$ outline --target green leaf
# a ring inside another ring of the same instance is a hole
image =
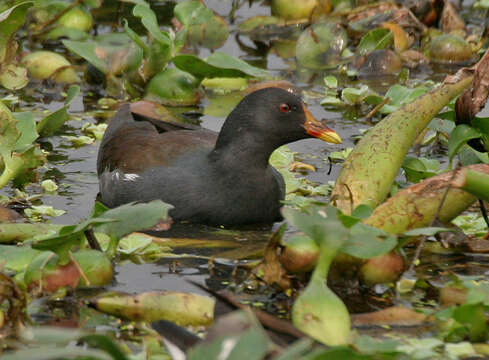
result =
[[[269,76],[269,72],[251,65],[244,61],[238,58],[223,52],[215,52],[206,59],[207,63],[216,67],[230,69],[238,70],[247,75],[260,78]]]
[[[245,75],[240,71],[229,69],[216,67],[209,64],[205,61],[196,56],[192,55],[177,55],[172,61],[178,69],[185,71],[192,74],[196,77],[201,79],[205,78],[222,77],[239,77]]]
[[[51,193],[55,192],[58,188],[58,186],[53,180],[49,179],[45,180],[44,179],[41,183],[41,188],[46,192]]]
[[[363,102],[363,101],[371,92],[371,91],[367,85],[361,85],[361,87],[359,88],[347,88],[343,89],[342,94],[342,98],[347,104],[352,105],[357,105]]]
[[[109,67],[107,63],[97,55],[96,51],[98,46],[95,42],[89,41],[62,40],[63,45],[69,50],[79,56],[83,58],[103,73],[106,74],[108,73]]]
[[[23,2],[11,7],[0,14],[0,63],[4,62],[8,51],[8,45],[12,35],[16,33],[19,28],[24,25],[28,9],[34,4],[31,0],[27,2]]]
[[[22,246],[0,245],[0,261],[3,265],[5,270],[19,272],[23,272],[35,257],[38,256],[39,252],[38,250],[34,250],[27,246]]]
[[[353,149],[352,147],[348,147],[343,150],[339,151],[331,152],[328,154],[328,159],[329,159],[334,162],[341,162],[346,160],[350,154]]]
[[[126,255],[130,255],[140,251],[152,243],[152,238],[149,236],[141,234],[130,234],[120,240],[119,245],[119,252]]]
[[[369,217],[373,212],[373,209],[369,206],[365,204],[361,204],[354,209],[351,215],[354,217],[361,219],[365,219]]]
[[[387,253],[396,247],[398,242],[396,236],[388,235],[384,232],[380,230],[361,223],[356,223],[351,229],[350,235],[340,250],[343,252],[355,257],[366,259],[382,255]]]
[[[403,344],[398,340],[392,340],[384,339],[380,340],[366,335],[358,336],[354,341],[354,347],[362,353],[367,354],[371,354],[388,353],[393,354],[397,353],[397,347]]]
[[[481,237],[487,233],[487,225],[483,218],[480,214],[472,213],[467,213],[469,214],[460,215],[451,222],[463,230],[464,233],[468,235],[475,235]]]
[[[87,335],[79,339],[79,341],[86,343],[91,346],[102,350],[109,354],[113,360],[129,360],[129,359],[120,348],[117,344],[108,337],[104,335],[96,334]]]
[[[99,8],[102,4],[103,0],[84,0],[83,3],[87,6],[91,8]],[[125,1],[123,0],[122,0],[120,1]],[[139,1],[144,1],[142,0],[141,0]]]
[[[95,231],[105,233],[112,237],[120,238],[132,232],[140,230],[148,229],[156,225],[159,221],[164,221],[168,219],[168,212],[173,206],[165,203],[160,200],[156,200],[146,203],[129,203],[113,209],[111,209],[100,215],[99,219],[107,219],[116,220],[114,222],[98,224],[94,226]]]
[[[452,132],[449,139],[448,146],[448,151],[449,161],[451,162],[453,158],[457,153],[462,146],[470,140],[481,137],[481,132],[467,125],[463,124],[457,126]]]
[[[17,121],[17,127],[20,132],[20,136],[17,140],[14,147],[14,151],[21,151],[25,149],[31,145],[39,136],[37,132],[35,120],[31,112],[17,112],[12,114]]]
[[[21,89],[27,85],[29,81],[26,68],[17,66],[12,64],[9,64],[3,68],[0,74],[0,84],[4,87],[9,90],[17,90]]]
[[[409,156],[406,156],[403,162],[402,167],[405,172],[406,178],[408,181],[416,183],[423,179],[431,177],[438,174],[440,171],[440,164],[438,160],[434,159],[422,158],[424,157],[417,158]]]
[[[55,209],[51,206],[47,205],[33,205],[29,208],[25,209],[24,214],[32,221],[39,221],[41,220],[43,216],[47,216],[56,217],[61,215],[65,213],[65,211],[63,210]]]
[[[90,36],[86,32],[79,29],[72,28],[63,26],[58,26],[47,33],[43,38],[50,40],[55,40],[60,38],[64,38],[77,41],[83,41],[87,40]]]
[[[68,90],[66,99],[65,100],[65,104],[63,107],[47,116],[40,121],[37,126],[37,129],[41,136],[46,137],[53,135],[69,118],[67,111],[71,102],[79,93],[80,87],[76,85],[71,85]]]
[[[323,78],[326,87],[330,89],[337,89],[338,85],[338,81],[336,77],[331,75],[329,75]]]
[[[485,341],[487,337],[488,324],[485,318],[485,309],[482,303],[477,304],[466,304],[458,307],[454,310],[453,314],[453,318],[458,322],[466,327],[469,338],[471,341],[476,342]]]
[[[72,328],[74,329],[49,326],[38,326],[25,329],[21,334],[23,339],[29,341],[34,342],[41,345],[48,344],[61,344],[66,345],[73,341],[77,341],[79,337],[85,334],[85,331],[78,329]]]
[[[471,122],[472,127],[473,127],[479,130],[482,134],[487,135],[489,136],[489,117],[482,118],[478,117],[474,117]]]
[[[299,230],[303,232],[314,240],[320,247],[322,246],[330,248],[331,250],[338,249],[344,244],[349,235],[343,224],[338,219],[338,210],[332,207],[328,207],[324,209],[320,208],[316,208],[312,209],[312,213],[306,213],[290,208],[286,207],[282,209],[282,213],[285,219]]]
[[[392,33],[390,30],[382,28],[378,28],[369,31],[362,37],[357,47],[357,51],[361,56],[375,50],[384,49],[390,47],[393,43],[394,38]]]
[[[124,19],[123,22],[124,28],[127,34],[135,44],[139,46],[143,51],[144,57],[148,57],[150,53],[150,49],[140,36],[130,28],[126,19]]]
[[[55,344],[48,346],[42,346],[31,348],[26,348],[2,354],[2,360],[42,360],[65,359],[78,359],[109,360],[113,360],[113,358],[102,351],[93,349],[86,349],[74,346],[62,348],[57,348]]]
[[[433,119],[428,126],[429,129],[439,132],[448,134],[452,132],[456,126],[453,120],[449,120],[441,119],[437,117],[437,118]]]
[[[164,45],[171,46],[171,41],[170,37],[167,32],[161,31],[159,27],[155,13],[150,9],[152,8],[142,5],[136,5],[133,9],[133,15],[140,18],[143,25],[155,40]]]
[[[243,77],[247,75],[249,76],[264,77],[268,75],[268,72],[252,66],[241,60],[229,55],[215,55],[218,54],[224,54],[216,52],[206,60],[203,60],[193,55],[179,55],[173,58],[173,62],[177,68],[190,73],[198,78],[229,77]]]
[[[188,360],[214,359],[233,360],[245,359],[250,360],[264,360],[271,344],[268,336],[252,316],[241,312],[235,312],[226,316],[233,316],[232,320],[237,321],[243,325],[247,325],[244,331],[239,333],[227,336],[226,335],[219,337],[213,342],[200,344],[190,349],[187,355]],[[230,344],[226,347],[227,351],[223,357],[223,349],[226,345],[224,344]]]
[[[310,338],[304,338],[297,341],[291,345],[286,348],[278,357],[274,358],[274,360],[293,360],[302,359],[302,356],[309,352],[312,347],[313,342]]]
[[[77,225],[70,225],[64,226],[55,234],[46,237],[31,244],[32,248],[45,251],[49,250],[57,253],[60,258],[60,262],[65,263],[69,260],[68,254],[72,247],[79,244],[83,238],[82,236],[84,231],[93,225],[103,223],[114,221],[110,219],[96,218],[91,218],[84,221]]]
[[[0,102],[0,156],[3,161],[3,171],[0,177],[0,188],[6,185],[12,179],[16,179],[24,181],[29,174],[26,170],[35,168],[45,161],[45,157],[38,145],[24,146],[27,140],[32,138],[35,134],[28,132],[22,140],[21,129],[29,130],[28,118],[19,129],[19,121],[15,119],[9,109],[4,104]],[[22,148],[22,151],[15,151],[16,147]]]
[[[150,3],[149,5],[145,0],[121,0],[122,2],[136,4],[134,5],[139,5],[143,6],[150,7]]]
[[[202,3],[199,1],[191,0],[193,1],[186,1],[178,3],[174,8],[174,14],[177,19],[185,26],[187,26],[206,23],[206,22],[210,21],[213,16],[213,12],[209,9]]]
[[[390,99],[390,102],[382,107],[379,111],[383,114],[389,114],[400,109],[404,105],[411,102],[420,96],[428,92],[429,88],[425,84],[418,86],[414,88],[409,88],[399,84],[395,84],[389,88],[385,95],[385,97]]]

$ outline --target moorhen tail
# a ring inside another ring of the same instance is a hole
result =
[[[175,206],[169,213],[175,221],[186,221],[216,225],[228,225],[258,223],[270,223],[280,219],[280,207],[285,195],[285,186],[282,176],[268,162],[271,153],[282,145],[309,137],[316,137],[331,143],[340,143],[341,139],[335,132],[313,118],[299,97],[281,88],[271,87],[255,91],[245,97],[228,116],[219,134],[204,129],[167,131],[160,133],[154,125],[147,121],[135,121],[128,105],[123,105],[110,122],[100,146],[97,162],[101,198],[103,203],[112,208],[135,200],[144,202],[159,199]]]

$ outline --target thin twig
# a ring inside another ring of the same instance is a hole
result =
[[[263,311],[257,309],[253,309],[249,306],[241,303],[234,298],[231,294],[227,293],[218,292],[192,280],[186,280],[190,283],[209,293],[229,305],[235,308],[245,310],[251,310],[263,326],[273,331],[289,335],[295,338],[300,338],[305,337],[304,333],[297,329],[289,322],[276,317]]]
[[[376,106],[367,114],[365,118],[368,119],[372,118],[381,108],[391,100],[389,97],[385,97],[382,101],[381,103],[380,103]]]
[[[451,177],[448,183],[445,191],[436,211],[432,220],[429,225],[431,227],[434,225],[445,202],[449,191],[451,187],[452,182],[460,168],[460,163],[453,172]],[[414,269],[415,264],[419,258],[423,247],[426,241],[427,236],[422,236],[420,241],[416,249],[415,254],[407,271],[411,273]]]

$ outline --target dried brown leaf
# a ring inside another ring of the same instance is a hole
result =
[[[472,82],[472,86],[464,91],[457,100],[455,107],[456,121],[459,124],[470,124],[472,119],[484,106],[489,96],[489,53],[487,50],[486,52],[476,65],[470,68],[464,68],[459,70],[453,77],[462,76],[465,74],[474,75],[474,78]]]
[[[440,24],[443,32],[447,33],[451,32],[455,30],[465,30],[465,23],[462,19],[458,13],[458,11],[453,4],[449,1],[445,1],[444,7],[441,15]]]

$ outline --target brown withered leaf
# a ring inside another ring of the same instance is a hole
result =
[[[424,55],[420,52],[413,49],[409,49],[409,50],[404,51],[400,54],[399,54],[404,65],[410,68],[415,68],[419,66],[420,65],[427,64],[429,63],[429,59]]]
[[[488,240],[476,238],[472,239],[468,239],[465,243],[465,245],[468,251],[474,253],[489,253],[489,240]]]
[[[430,320],[427,315],[420,313],[408,308],[400,307],[390,307],[382,310],[369,313],[357,314],[352,315],[352,322],[354,326],[413,326],[420,325]]]
[[[489,96],[489,53],[487,50],[486,52],[477,64],[469,68],[460,69],[455,75],[455,76],[462,71],[475,76],[472,82],[472,86],[468,88],[460,95],[455,104],[456,122],[458,124],[470,124],[472,119],[484,106]]]
[[[3,324],[1,324],[0,337],[4,337],[13,333],[20,327],[25,319],[26,298],[23,291],[21,291],[14,281],[8,276],[0,272],[0,303],[7,305],[8,304],[7,310],[4,309],[5,313],[5,318]]]
[[[440,289],[439,298],[440,303],[444,306],[462,305],[466,302],[468,291],[467,289],[463,289],[450,286],[445,286]]]
[[[22,221],[22,217],[15,211],[4,206],[0,206],[0,223],[5,222],[18,222]]]
[[[266,283],[267,285],[272,286],[276,285],[283,290],[291,289],[291,281],[286,271],[280,263],[278,255],[278,249],[282,235],[285,230],[285,226],[283,224],[271,237],[265,248],[262,262],[253,270],[253,274],[259,279]]]
[[[440,22],[441,28],[444,33],[448,33],[455,30],[465,30],[465,23],[462,19],[458,13],[458,11],[455,7],[450,1],[446,0],[444,6],[441,16]]]
[[[325,17],[326,15],[330,13],[333,7],[331,1],[332,0],[318,0],[316,7],[313,10],[310,18],[312,23],[315,23],[319,21]]]
[[[426,26],[418,20],[414,14],[408,9],[404,7],[398,7],[397,5],[389,3],[380,3],[359,7],[347,14],[346,19],[347,24],[362,20],[369,17],[373,17],[370,24],[372,27],[378,20],[379,22],[376,26],[381,26],[385,22],[393,23],[396,24],[403,29],[406,33],[415,38],[418,38],[426,30]]]
[[[369,17],[373,16],[379,13],[383,13],[390,10],[395,10],[399,7],[393,3],[387,2],[383,2],[381,3],[376,3],[357,7],[354,9],[348,12],[347,17],[347,22],[353,22]]]

